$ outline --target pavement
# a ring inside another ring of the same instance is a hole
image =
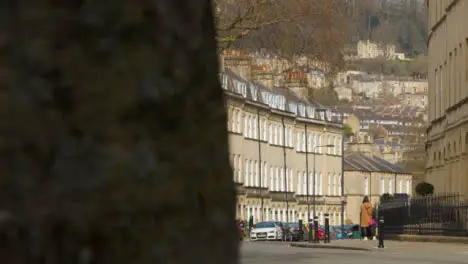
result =
[[[309,263],[332,264],[336,263],[343,264],[353,264],[357,263],[364,264],[392,264],[396,263],[403,264],[434,264],[438,263],[451,264],[466,264],[468,256],[468,246],[457,244],[448,244],[390,241],[386,241],[384,249],[377,249],[377,241],[344,240],[340,241],[331,241],[337,246],[343,246],[360,248],[365,250],[347,250],[334,248],[330,247],[326,248],[312,248],[292,247],[286,242],[252,242],[246,241],[241,243],[241,264],[277,264],[281,263],[294,264],[305,264]]]
[[[390,240],[384,241],[384,248],[378,248],[378,240],[350,240],[332,240],[331,243],[325,244],[322,242],[318,244],[303,242],[289,243],[291,247],[317,248],[362,251],[374,251],[379,252],[383,251],[388,252],[401,252],[410,249],[414,252],[419,251],[440,252],[440,249],[445,249],[441,252],[447,252],[447,249],[456,252],[468,250],[468,245],[456,243],[440,243],[424,242],[402,241],[394,241]]]

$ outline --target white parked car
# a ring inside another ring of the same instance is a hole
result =
[[[252,241],[265,240],[282,240],[283,238],[283,227],[282,227],[280,222],[276,222],[270,221],[272,222],[260,222],[256,224],[255,228],[251,231],[250,236],[250,240]]]

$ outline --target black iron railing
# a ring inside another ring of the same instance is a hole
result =
[[[386,234],[405,234],[426,235],[449,236],[468,236],[468,203],[457,194],[444,194],[446,195],[421,197],[406,199],[397,199],[379,204],[378,215],[384,217],[386,225]]]

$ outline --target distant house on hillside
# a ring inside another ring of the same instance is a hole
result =
[[[352,89],[348,87],[342,86],[338,86],[340,87],[335,87],[334,89],[337,94],[339,100],[343,100],[350,101],[352,100]]]
[[[357,44],[357,57],[361,59],[372,59],[376,58],[381,57],[388,59],[394,59],[395,55],[396,47],[394,46],[396,45],[379,43],[370,41],[371,40],[368,40],[364,41],[359,41]]]

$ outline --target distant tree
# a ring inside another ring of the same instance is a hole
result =
[[[422,78],[427,77],[428,69],[428,60],[427,56],[421,55],[420,55],[410,62],[407,67],[409,74],[415,77],[419,77]]]
[[[351,126],[347,125],[349,124],[344,124],[344,132],[343,132],[345,139],[348,139],[352,137],[353,135],[354,137],[354,134],[352,130]]]
[[[335,106],[339,104],[339,101],[338,96],[332,85],[330,85],[319,89],[310,89],[311,93],[310,97],[315,100],[316,100],[322,104],[328,106]]]
[[[388,44],[395,44],[398,51],[403,52],[407,55],[413,57],[427,53],[426,37],[428,33],[427,18],[427,7],[423,1],[417,0],[394,1],[380,0],[357,0],[353,1],[346,1],[346,8],[350,17],[350,42],[354,42],[367,39]]]
[[[327,63],[326,75],[332,75],[343,68],[344,64],[341,52],[347,40],[347,31],[348,25],[341,0],[292,0],[288,1],[266,0],[214,0],[216,13],[215,18],[218,34],[217,38],[220,49],[229,48],[248,49],[252,50],[265,49],[289,59],[295,55],[304,55],[314,60],[321,61]]]
[[[369,128],[369,133],[372,137],[374,139],[381,138],[385,138],[388,134],[387,130],[382,126],[380,125],[371,125]]]
[[[415,190],[418,196],[423,196],[432,195],[434,192],[434,186],[431,184],[427,182],[422,182],[416,185]]]

